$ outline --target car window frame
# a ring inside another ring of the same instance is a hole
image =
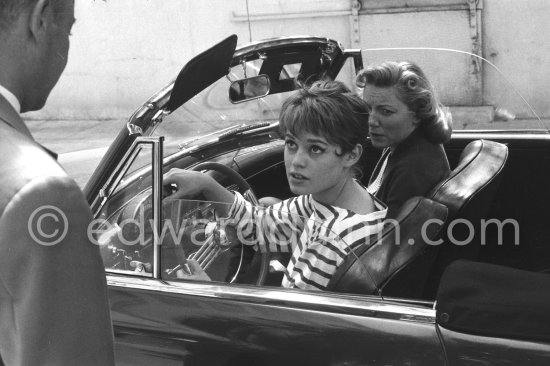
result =
[[[138,136],[134,141],[109,178],[106,184],[100,191],[99,198],[100,200],[93,209],[93,215],[96,220],[107,202],[117,192],[125,187],[127,183],[121,184],[122,180],[126,175],[140,153],[145,146],[151,150],[151,165],[147,164],[142,168],[130,173],[131,176],[139,176],[144,171],[151,170],[151,192],[153,212],[153,263],[152,278],[161,279],[160,266],[160,253],[159,249],[160,243],[160,224],[162,220],[162,199],[161,195],[162,189],[162,162],[164,137],[160,136],[150,137]],[[105,268],[105,272],[120,273],[120,271]],[[123,271],[125,275],[132,274],[127,271]],[[136,273],[137,276],[143,277],[142,274]],[[134,179],[129,179],[129,181],[134,181]]]

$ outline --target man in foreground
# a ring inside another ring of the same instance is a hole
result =
[[[0,3],[0,270],[0,364],[15,365],[114,365],[112,326],[110,319],[105,276],[99,250],[88,238],[88,226],[92,218],[89,206],[75,182],[68,177],[49,152],[35,142],[18,113],[41,109],[65,67],[68,55],[70,30],[74,21],[74,0],[5,0]]]

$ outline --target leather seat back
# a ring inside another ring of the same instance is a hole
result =
[[[423,197],[414,197],[407,201],[400,210],[395,220],[388,219],[381,234],[369,238],[368,243],[352,249],[353,251],[338,268],[328,285],[327,290],[340,292],[366,294],[393,295],[398,293],[399,296],[419,298],[422,293],[433,256],[433,249],[428,243],[437,237],[440,229],[447,216],[447,209],[443,205]],[[406,286],[399,285],[406,278]],[[435,220],[427,226],[428,220]]]
[[[487,140],[475,140],[468,144],[463,150],[456,168],[452,170],[444,180],[433,188],[428,197],[447,206],[450,219],[468,214],[483,216],[487,211],[487,204],[493,200],[495,191],[498,187],[499,179],[508,157],[508,148],[504,144]],[[471,209],[475,207],[485,207],[480,211]]]
[[[457,166],[443,181],[433,188],[429,196],[434,200],[445,205],[449,209],[448,221],[442,231],[442,243],[439,247],[424,295],[426,298],[433,299],[440,279],[444,269],[453,261],[457,259],[476,260],[479,255],[480,245],[479,236],[481,220],[486,218],[499,185],[502,174],[508,155],[508,148],[504,144],[487,140],[474,140],[464,148]]]
[[[395,223],[388,219],[382,234],[375,238],[371,237],[369,243],[355,248],[338,269],[328,285],[329,290],[342,292],[414,298],[433,298],[443,270],[454,259],[475,259],[479,251],[479,247],[476,243],[460,246],[449,243],[447,232],[450,224],[456,219],[466,220],[475,226],[486,216],[497,189],[500,177],[508,156],[507,146],[496,142],[484,140],[476,140],[467,145],[461,155],[457,167],[430,192],[431,199],[415,197],[405,203],[398,214]],[[457,233],[457,228],[471,228],[466,225],[453,226],[454,238],[460,238],[465,233]]]

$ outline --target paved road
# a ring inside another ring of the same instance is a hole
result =
[[[91,121],[87,120],[81,121],[58,121],[54,120],[42,121],[31,120],[26,122],[35,139],[40,143],[59,154],[108,146],[110,145],[118,133],[126,124],[126,120],[113,120]]]
[[[81,188],[83,188],[91,175],[96,168],[101,158],[105,153],[107,148],[113,141],[116,136],[125,125],[126,121],[122,120],[82,121],[34,121],[26,121],[34,137],[39,143],[59,154],[59,162],[65,169],[70,176],[74,178]]]

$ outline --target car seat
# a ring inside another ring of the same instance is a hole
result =
[[[352,253],[347,256],[329,282],[326,290],[340,292],[366,294],[398,294],[402,297],[414,297],[419,298],[422,293],[434,254],[429,242],[436,238],[447,216],[447,208],[443,205],[423,197],[413,197],[406,202],[399,211],[395,219],[388,219],[380,235],[371,236],[365,240],[369,244],[364,243],[352,249]]]
[[[429,197],[435,201],[444,204],[448,209],[448,221],[442,231],[442,244],[438,246],[437,253],[424,294],[424,298],[433,299],[440,279],[444,269],[453,261],[457,259],[477,260],[481,246],[479,239],[481,219],[486,218],[500,183],[500,179],[508,157],[508,149],[506,145],[497,142],[486,140],[476,140],[469,143],[464,149],[459,159],[458,166],[430,192]]]
[[[395,217],[398,225],[388,224],[378,238],[372,238],[369,244],[355,248],[338,269],[329,283],[328,288],[332,291],[412,298],[424,298],[433,299],[443,270],[451,262],[456,259],[475,259],[479,252],[479,245],[473,242],[462,246],[452,245],[446,231],[455,219],[467,220],[475,226],[485,217],[498,187],[500,177],[508,156],[508,148],[503,144],[486,140],[475,140],[467,145],[460,156],[458,165],[427,195],[432,199],[416,197],[406,202]],[[464,233],[455,233],[454,238],[461,238]],[[453,229],[463,227],[456,225]]]

